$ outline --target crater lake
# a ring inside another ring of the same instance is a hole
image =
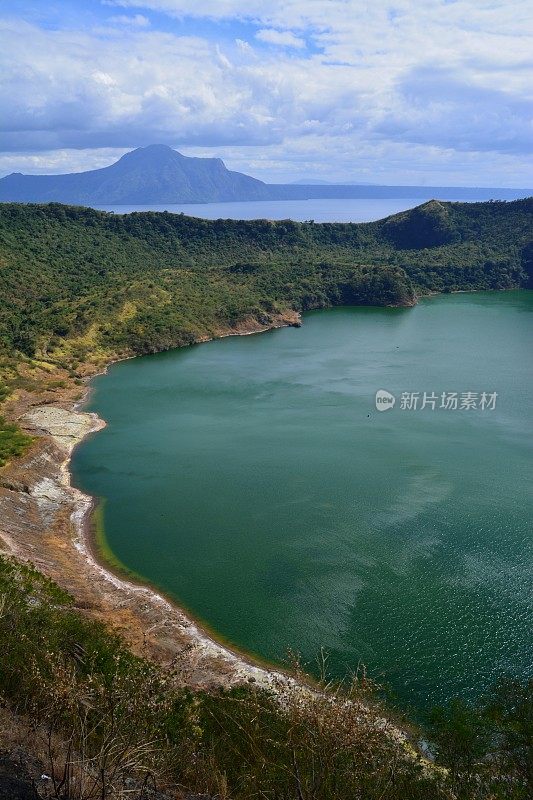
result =
[[[420,709],[455,696],[476,697],[503,673],[525,677],[530,665],[531,600],[532,416],[531,343],[533,336],[533,291],[436,295],[411,308],[340,308],[306,313],[301,329],[287,328],[251,336],[232,337],[119,363],[92,381],[93,390],[87,407],[105,419],[108,426],[79,445],[72,460],[74,484],[102,501],[105,543],[118,562],[166,593],[225,640],[270,661],[282,664],[289,648],[299,652],[311,671],[320,647],[328,650],[330,670],[341,677],[365,663],[371,676],[391,687],[400,701]],[[394,408],[377,411],[374,395],[383,389],[395,397]],[[457,392],[457,409],[448,397]]]

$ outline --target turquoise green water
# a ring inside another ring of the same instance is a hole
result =
[[[531,344],[533,331],[533,292],[501,292],[442,296],[425,300],[413,309],[337,309],[306,314],[303,327],[228,339],[117,364],[95,382],[90,407],[108,421],[108,427],[77,448],[73,463],[75,482],[87,492],[106,499],[105,522],[108,544],[120,561],[172,595],[224,637],[268,659],[282,660],[290,646],[312,662],[321,646],[330,651],[330,666],[340,675],[364,662],[374,676],[389,683],[403,701],[422,707],[457,694],[473,697],[503,671],[522,676],[530,669],[531,598],[532,418]],[[375,391],[382,388],[392,392],[498,392],[495,410],[402,410],[399,399],[392,410],[378,413],[374,404]]]

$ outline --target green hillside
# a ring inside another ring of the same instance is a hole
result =
[[[192,342],[252,318],[267,324],[272,315],[289,309],[304,310],[338,304],[400,305],[413,303],[416,293],[476,289],[498,289],[526,285],[531,264],[531,226],[533,199],[519,201],[469,204],[432,202],[376,223],[359,224],[216,220],[211,221],[166,213],[144,212],[121,216],[86,208],[58,205],[0,204],[0,346],[4,354],[20,353],[70,365],[99,355],[150,352]]]

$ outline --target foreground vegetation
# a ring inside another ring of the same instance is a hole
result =
[[[289,800],[416,800],[487,799],[525,800],[533,788],[531,736],[533,688],[507,683],[480,710],[458,705],[435,713],[433,727],[426,732],[438,757],[436,766],[417,757],[411,745],[391,734],[369,685],[363,678],[344,689],[324,685],[320,692],[294,692],[280,684],[278,697],[252,686],[216,692],[193,692],[185,687],[186,679],[178,663],[164,671],[128,652],[121,640],[73,608],[73,601],[55,585],[31,569],[0,558],[0,695],[18,719],[31,719],[33,747],[52,779],[52,796],[74,800],[128,796],[138,797],[155,784],[168,792],[193,791],[221,798]]]

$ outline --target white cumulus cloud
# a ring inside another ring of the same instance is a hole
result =
[[[71,19],[68,29],[11,18],[0,21],[0,108],[0,150],[20,160],[42,152],[116,151],[161,141],[179,148],[224,155],[233,166],[279,180],[303,177],[306,171],[332,179],[401,181],[525,185],[531,181],[532,87],[531,4],[523,0],[376,0],[371,4],[357,0],[203,0],[109,0],[104,5],[122,11],[107,28],[75,27]],[[165,25],[145,24],[149,10],[166,13]]]

